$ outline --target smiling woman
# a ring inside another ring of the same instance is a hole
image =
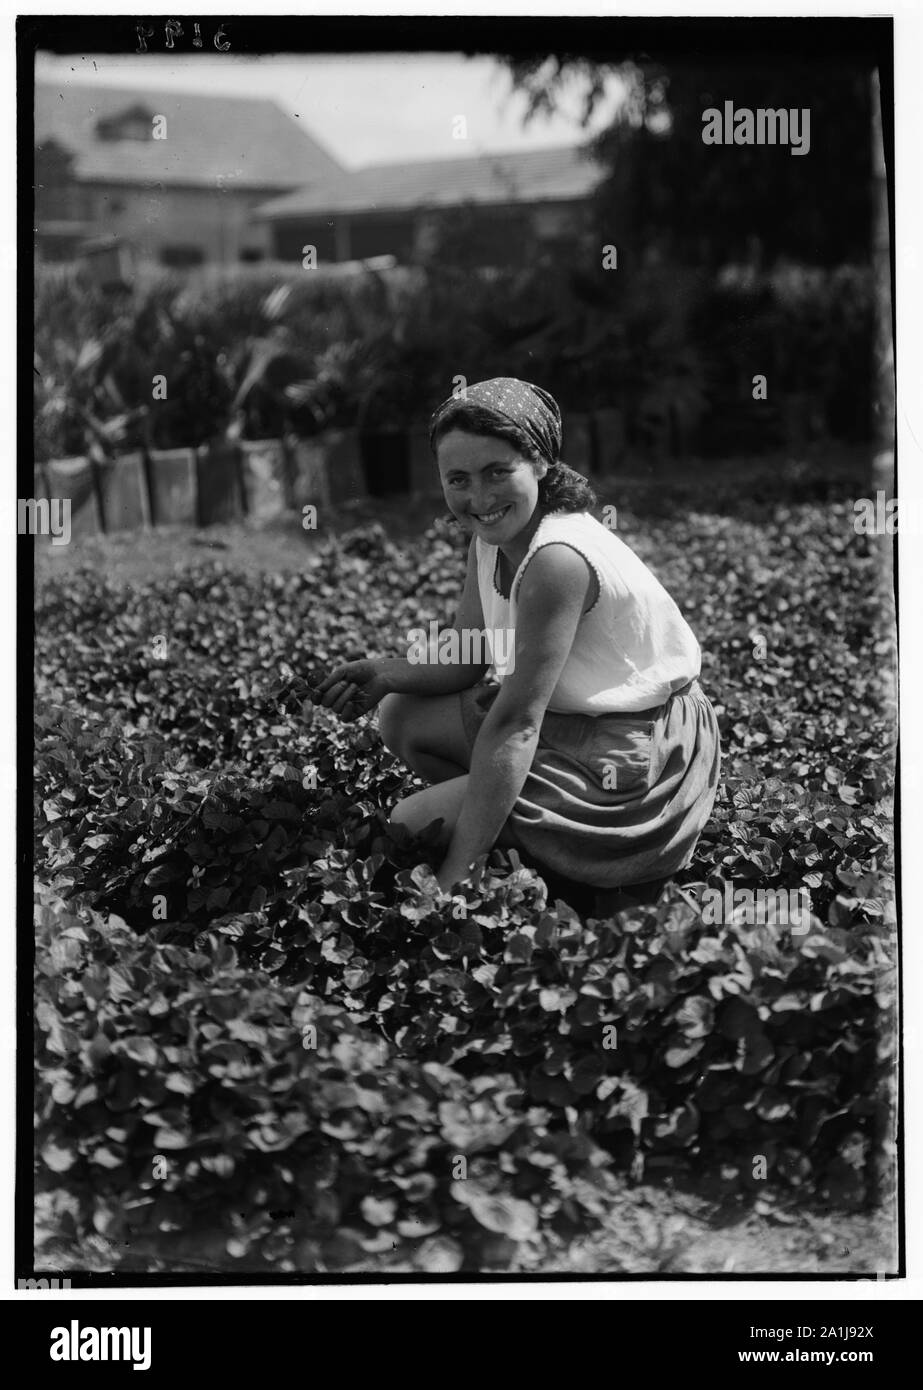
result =
[[[514,634],[508,655],[495,651],[490,665],[466,659],[463,643],[457,663],[420,665],[396,659],[350,663],[331,672],[319,691],[322,702],[348,718],[380,704],[380,731],[387,747],[432,785],[400,801],[391,820],[415,834],[440,820],[445,856],[437,877],[445,891],[467,877],[475,860],[496,844],[515,847],[534,863],[595,887],[615,888],[665,877],[688,865],[715,798],[720,760],[717,716],[699,684],[700,647],[672,598],[638,557],[590,514],[596,500],[586,480],[561,462],[562,429],[559,406],[544,389],[511,377],[469,385],[461,398],[451,397],[434,413],[430,436],[447,505],[471,538],[465,587],[450,631],[502,631]]]

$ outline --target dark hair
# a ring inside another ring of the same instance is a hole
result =
[[[494,437],[515,445],[520,453],[534,462],[540,461],[541,453],[533,441],[517,426],[486,407],[460,399],[447,408],[432,432],[430,442],[435,457],[439,439],[452,430],[484,437]],[[547,472],[538,482],[539,504],[547,511],[563,511],[567,512],[590,511],[597,505],[596,494],[584,476],[558,460],[550,465]]]

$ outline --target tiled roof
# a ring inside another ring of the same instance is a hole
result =
[[[35,88],[35,143],[40,146],[52,139],[76,155],[74,171],[79,180],[215,187],[221,174],[229,189],[245,187],[268,189],[301,186],[318,177],[336,180],[346,172],[299,124],[271,100],[136,87],[106,87],[89,83],[40,81]],[[96,123],[140,106],[149,116],[164,115],[167,121],[167,138],[103,140],[96,133]]]
[[[273,198],[254,210],[254,216],[273,220],[297,216],[458,205],[469,201],[480,204],[501,204],[580,199],[589,195],[604,176],[601,167],[585,157],[578,148],[568,147],[525,152],[366,166],[341,179],[318,178],[292,193]]]

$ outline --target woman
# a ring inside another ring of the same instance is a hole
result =
[[[463,398],[448,398],[433,415],[430,434],[447,505],[471,537],[464,590],[452,627],[458,640],[443,645],[456,659],[424,662],[392,658],[352,662],[335,668],[318,689],[318,700],[347,719],[379,706],[380,729],[385,745],[430,785],[397,804],[391,820],[415,833],[440,819],[445,854],[436,878],[446,892],[466,878],[475,860],[496,845],[518,848],[529,860],[579,882],[609,889],[664,878],[687,865],[713,805],[719,775],[719,734],[714,710],[699,685],[700,647],[670,595],[632,550],[590,514],[596,498],[583,477],[561,463],[562,425],[558,405],[544,389],[514,378],[498,378],[467,387]],[[495,634],[488,653],[471,634]],[[511,644],[495,640],[502,633],[514,634]]]

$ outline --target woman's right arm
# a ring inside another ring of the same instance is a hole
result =
[[[449,659],[444,661],[433,659],[427,662],[411,661],[404,657],[387,657],[349,662],[334,668],[317,690],[318,702],[347,717],[348,708],[356,706],[356,716],[366,713],[388,693],[415,694],[429,696],[454,693],[474,685],[487,670],[488,662],[467,662],[451,659],[454,654],[462,655],[472,645],[461,640],[464,631],[483,633],[483,616],[478,584],[475,540],[472,536],[469,548],[466,575],[461,599],[452,623],[440,628],[440,634],[456,633],[458,641],[442,639],[439,646],[448,650]],[[408,633],[408,651],[411,647],[411,639]]]

